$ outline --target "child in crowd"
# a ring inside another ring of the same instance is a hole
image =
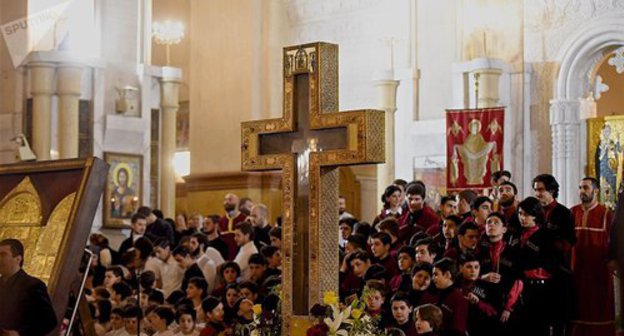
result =
[[[124,312],[122,308],[115,308],[111,310],[110,323],[111,330],[106,333],[105,336],[121,336],[125,331],[124,326],[125,328],[124,319]]]
[[[192,306],[184,305],[177,308],[176,314],[176,321],[178,325],[178,329],[174,336],[199,336],[199,331],[196,327],[196,310],[191,307]]]
[[[223,304],[219,300],[219,299],[213,296],[210,296],[205,299],[202,302],[201,308],[205,315],[206,321],[205,328],[200,331],[200,336],[216,336],[225,330],[224,321],[224,315]]]
[[[414,311],[415,323],[416,330],[418,335],[429,336],[438,336],[437,330],[438,331],[442,324],[443,315],[442,310],[438,307],[432,304],[427,304],[420,306],[416,307]]]
[[[220,275],[224,282],[214,290],[213,289],[212,295],[216,297],[223,297],[226,286],[230,284],[236,284],[238,279],[241,274],[241,270],[238,264],[234,262],[230,261],[225,263],[221,265],[220,270]]]
[[[200,277],[194,277],[189,280],[189,283],[186,292],[186,298],[192,301],[193,308],[196,310],[200,310],[202,301],[206,298],[208,290],[208,285],[205,279]],[[202,322],[205,320],[201,317],[200,322]]]
[[[120,333],[120,336],[133,336],[137,335],[142,336],[148,336],[142,332],[139,333],[139,323],[143,318],[143,312],[138,306],[134,305],[128,305],[123,309],[124,323],[124,331]]]
[[[410,302],[409,297],[401,292],[397,292],[391,299],[391,308],[393,320],[391,322],[389,326],[391,328],[396,328],[402,331],[405,336],[417,336],[417,331],[415,325],[412,319],[412,306]]]
[[[441,333],[442,336],[454,336],[465,335],[467,329],[468,305],[468,301],[465,299],[461,290],[454,286],[455,268],[455,262],[448,258],[444,258],[433,264],[433,277],[432,279],[437,291],[433,297],[433,302],[428,302],[435,304],[443,309],[443,321]]]
[[[430,287],[433,269],[431,264],[427,263],[417,263],[412,267],[411,276],[411,288],[409,294],[412,306],[417,306],[422,304],[430,300],[431,292]]]
[[[222,302],[224,305],[224,321],[226,325],[232,325],[237,317],[236,303],[240,298],[240,291],[237,284],[233,283],[235,284],[230,284],[226,286],[225,290],[225,294],[223,297]]]
[[[152,327],[156,332],[151,336],[173,336],[174,334],[173,330],[169,329],[169,327],[175,318],[175,313],[170,307],[166,306],[157,306],[148,316],[148,318]]]
[[[413,266],[416,262],[415,257],[415,249],[410,246],[402,246],[398,251],[398,268],[401,273],[396,275],[391,279],[390,283],[390,287],[392,291],[399,291],[408,292],[411,287],[411,271]]]

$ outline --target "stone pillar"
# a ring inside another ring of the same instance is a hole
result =
[[[161,88],[161,101],[160,103],[162,115],[161,124],[161,162],[160,191],[161,195],[160,200],[160,207],[165,217],[175,218],[175,186],[176,180],[173,162],[176,148],[176,115],[179,108],[179,92],[180,78],[163,77],[160,82]]]
[[[58,147],[60,159],[73,158],[77,158],[79,154],[79,101],[81,94],[81,85],[82,67],[76,64],[71,64],[61,64],[57,66],[57,73],[56,92],[58,96]]]
[[[569,207],[576,202],[578,197],[576,188],[567,187],[577,185],[581,178],[582,166],[580,159],[581,144],[580,135],[580,121],[579,117],[580,109],[580,102],[577,100],[567,100],[559,99],[550,101],[550,121],[552,133],[552,173],[562,187],[558,199],[559,202]]]
[[[500,106],[499,83],[502,72],[501,69],[490,67],[485,68],[475,69],[473,72],[474,75],[478,75],[479,92],[478,93],[478,108],[484,108]]]
[[[396,99],[397,89],[399,82],[394,80],[393,71],[381,72],[373,82],[374,87],[377,89],[378,103],[378,108],[385,111],[385,123],[386,133],[385,146],[386,162],[377,166],[377,194],[381,195],[385,189],[395,178],[395,125]]]
[[[33,99],[32,116],[32,137],[31,141],[33,150],[38,160],[50,160],[51,140],[51,132],[52,96],[54,92],[54,82],[55,66],[53,63],[41,62],[33,62],[28,65],[30,72],[30,91]]]

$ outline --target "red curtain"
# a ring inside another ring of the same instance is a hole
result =
[[[459,191],[465,189],[472,189],[476,191],[491,187],[490,177],[493,172],[503,169],[504,107],[494,107],[496,108],[446,110],[447,158],[447,185],[448,191]]]

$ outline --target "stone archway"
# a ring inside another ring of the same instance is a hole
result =
[[[552,134],[552,172],[561,185],[560,202],[569,206],[577,202],[577,193],[576,186],[584,173],[583,168],[586,162],[585,147],[585,131],[581,128],[580,111],[580,98],[584,98],[589,93],[589,77],[597,63],[614,47],[624,45],[624,21],[621,15],[611,15],[598,18],[585,26],[582,31],[570,38],[563,46],[559,55],[560,66],[555,85],[555,96],[550,102],[550,122]]]

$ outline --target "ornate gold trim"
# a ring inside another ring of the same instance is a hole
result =
[[[311,153],[309,167],[310,203],[308,224],[309,228],[309,308],[320,301],[323,292],[327,290],[338,291],[338,280],[337,211],[321,211],[325,209],[336,209],[338,202],[338,166],[345,165],[385,162],[385,117],[383,111],[365,110],[338,112],[338,45],[315,41],[315,43],[286,47],[283,52],[283,116],[280,118],[243,122],[241,126],[241,169],[247,171],[282,170],[283,235],[282,240],[283,257],[282,272],[282,320],[282,335],[289,335],[291,331],[291,321],[301,321],[307,317],[293,316],[293,258],[293,201],[295,185],[294,167],[295,161],[293,154],[260,154],[260,135],[295,131],[294,108],[294,97],[295,75],[306,73],[309,77],[309,117],[311,129],[346,128],[348,148]]]
[[[27,176],[4,197],[0,203],[0,223],[8,227],[13,226],[18,226],[23,227],[28,226],[32,226],[36,227],[41,225],[42,217],[42,205],[39,195],[30,178]]]

